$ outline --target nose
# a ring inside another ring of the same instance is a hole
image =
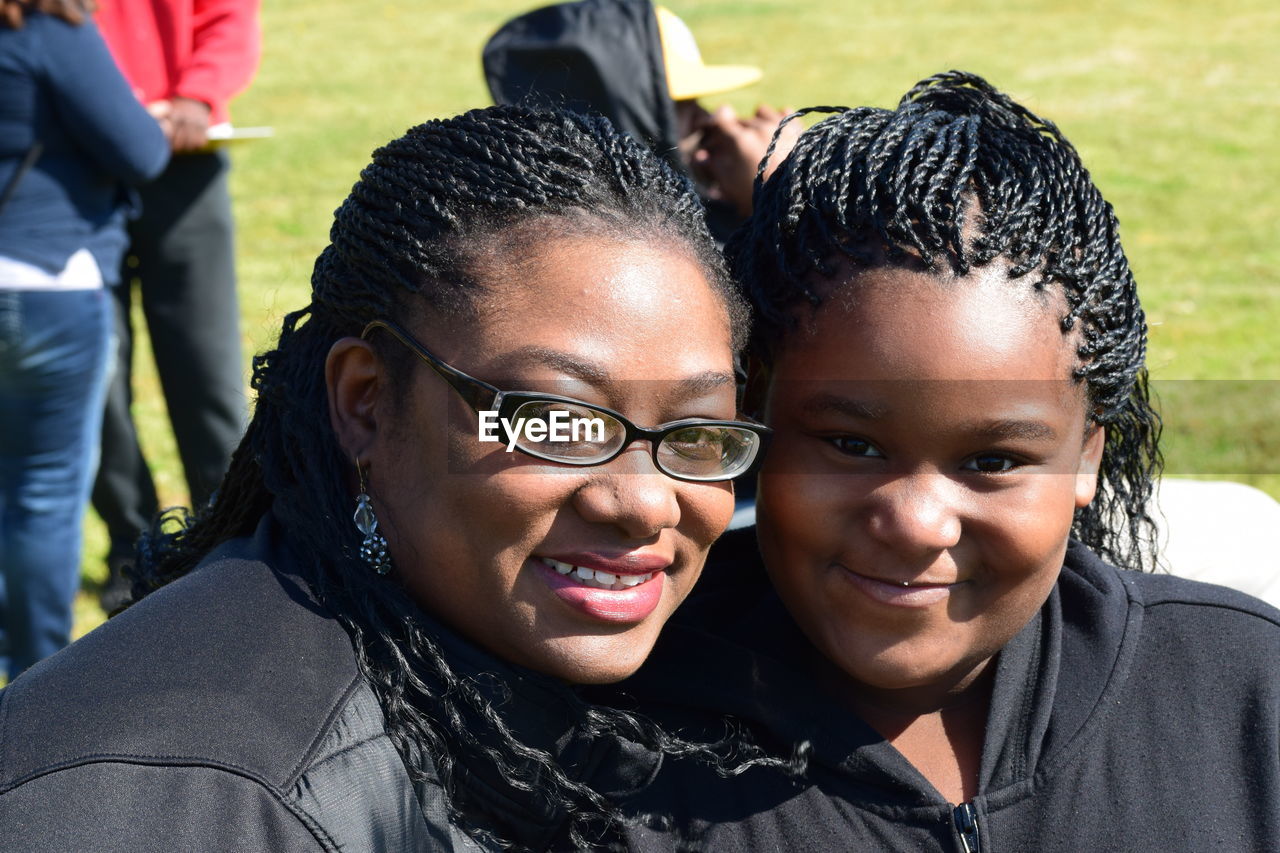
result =
[[[646,443],[639,441],[609,463],[593,470],[593,475],[575,494],[575,505],[579,514],[588,522],[612,525],[622,531],[628,538],[640,540],[651,539],[667,528],[674,528],[680,521],[681,510],[677,494],[679,483],[655,467]]]
[[[957,506],[957,485],[943,474],[929,473],[898,477],[876,489],[872,496],[868,524],[872,536],[886,545],[905,554],[918,556],[952,547],[959,543],[962,525]]]

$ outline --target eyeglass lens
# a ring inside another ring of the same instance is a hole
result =
[[[626,438],[626,426],[612,415],[586,406],[557,401],[530,401],[519,406],[514,413],[513,423],[526,422],[524,428],[518,430],[515,446],[538,457],[575,464],[587,464],[613,456],[620,450]],[[753,431],[724,425],[690,425],[672,431],[663,437],[657,449],[656,457],[659,468],[676,476],[700,480],[728,479],[742,473],[753,461],[759,438]],[[541,422],[545,427],[532,430],[528,428],[528,421]]]

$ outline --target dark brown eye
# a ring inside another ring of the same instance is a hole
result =
[[[863,439],[851,436],[840,436],[827,439],[839,452],[847,455],[859,457],[883,457],[882,453],[871,443]]]
[[[983,473],[1003,473],[1018,467],[1019,463],[1009,457],[996,454],[983,454],[972,458],[964,467],[967,469]]]

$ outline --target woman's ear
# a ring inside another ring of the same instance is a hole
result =
[[[1083,508],[1091,502],[1096,493],[1101,458],[1105,445],[1106,432],[1103,426],[1091,423],[1087,429],[1076,474],[1075,499],[1077,508]]]
[[[330,420],[339,444],[347,458],[355,459],[364,456],[377,435],[377,400],[384,383],[382,363],[368,342],[357,337],[344,337],[333,344],[326,358],[325,373]]]

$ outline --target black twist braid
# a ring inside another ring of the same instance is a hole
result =
[[[459,756],[483,753],[515,788],[538,792],[568,816],[571,842],[585,848],[621,820],[611,803],[588,785],[571,778],[550,754],[523,744],[473,682],[453,670],[402,588],[374,574],[358,557],[359,537],[350,521],[353,501],[344,484],[351,470],[329,425],[323,363],[334,340],[360,333],[367,321],[423,310],[465,316],[481,289],[474,264],[491,247],[509,245],[513,233],[587,233],[631,239],[657,239],[696,258],[728,312],[737,347],[746,342],[746,305],[727,277],[688,180],[598,118],[495,107],[417,126],[378,151],[336,214],[329,245],[314,264],[311,305],[286,316],[276,348],[254,359],[255,414],[216,498],[198,514],[173,513],[160,521],[141,546],[135,597],[188,573],[219,542],[250,534],[268,509],[276,514],[306,563],[317,567],[312,587],[350,633],[361,669],[379,698],[391,737],[417,785],[435,775],[443,785],[455,817],[466,821],[466,804],[457,802],[454,769]],[[642,718],[582,703],[582,730],[588,734],[617,733],[669,754],[702,754],[728,774],[759,762],[794,767],[804,756],[785,762],[757,756],[723,758],[710,745],[682,743]],[[390,367],[392,385],[401,380],[414,361],[388,345],[380,354]]]
[[[1061,330],[1078,336],[1077,380],[1085,383],[1094,421],[1107,429],[1098,498],[1075,515],[1074,535],[1121,567],[1138,568],[1154,564],[1155,525],[1146,508],[1162,464],[1158,446],[1161,421],[1149,402],[1145,361],[1147,327],[1111,205],[1103,199],[1072,145],[1051,121],[1037,116],[974,74],[952,71],[922,80],[903,97],[896,110],[820,106],[799,112],[836,113],[807,131],[767,183],[756,182],[753,217],[726,248],[732,272],[745,286],[757,315],[756,350],[766,360],[792,323],[795,306],[821,304],[819,277],[833,277],[840,257],[858,268],[915,255],[931,270],[944,260],[958,276],[1001,257],[1009,262],[1011,279],[1032,275],[1031,286],[1039,291],[1056,284],[1067,301]]]

